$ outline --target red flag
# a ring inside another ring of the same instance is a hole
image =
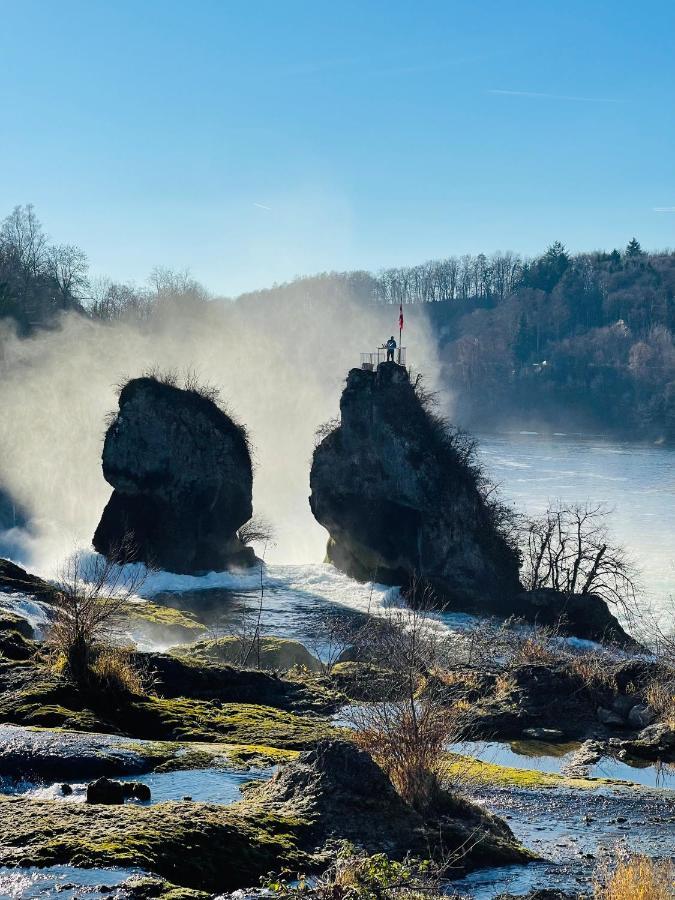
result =
[[[402,331],[404,323],[404,318],[403,314],[402,303],[400,304],[399,317],[399,330]]]

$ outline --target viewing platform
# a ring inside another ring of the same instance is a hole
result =
[[[379,363],[387,361],[387,349],[383,346],[372,352],[361,353],[361,362],[360,366],[362,370],[368,371],[372,371],[376,370]],[[406,366],[406,347],[397,347],[394,353],[394,361],[401,366]]]

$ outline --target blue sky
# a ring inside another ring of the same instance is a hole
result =
[[[153,265],[186,268],[215,292],[228,294],[324,269],[379,268],[453,254],[510,249],[533,255],[558,238],[574,250],[623,246],[634,233],[647,248],[675,247],[675,4],[670,0],[595,2],[320,2],[211,2],[0,1],[0,212],[31,201],[54,240],[80,244],[89,256],[93,272],[142,283]]]

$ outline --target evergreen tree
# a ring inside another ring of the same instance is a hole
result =
[[[643,253],[641,246],[638,240],[634,236],[626,247],[625,255],[630,258],[641,257]]]
[[[570,265],[570,259],[565,247],[560,241],[556,241],[549,247],[544,255],[534,262],[527,273],[527,285],[534,288],[550,293],[557,284]]]
[[[513,352],[515,361],[522,365],[526,364],[534,349],[534,338],[532,330],[528,324],[526,316],[522,312],[513,344]]]

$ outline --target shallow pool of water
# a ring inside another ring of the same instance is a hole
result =
[[[187,797],[196,802],[223,804],[233,803],[241,799],[240,787],[247,782],[255,780],[264,780],[272,776],[273,769],[254,769],[243,772],[219,768],[208,768],[118,777],[119,781],[137,781],[147,785],[151,791],[151,803],[182,800]],[[64,795],[60,783],[37,784],[33,782],[4,778],[0,780],[1,793],[20,794],[36,800],[59,800],[65,802],[85,802],[87,784],[79,782],[67,782],[73,793]]]
[[[629,788],[599,787],[591,790],[526,790],[483,787],[470,792],[472,799],[506,820],[518,840],[543,858],[543,862],[534,865],[483,870],[453,883],[453,887],[460,895],[477,900],[491,900],[501,892],[523,893],[536,888],[554,888],[590,891],[596,867],[604,859],[615,860],[618,852],[640,853],[659,858],[668,857],[673,853],[673,843],[670,837],[675,831],[675,804],[669,791]]]
[[[53,866],[45,868],[24,867],[14,868],[0,867],[0,897],[10,900],[53,897],[57,895],[64,900],[74,900],[85,897],[90,898],[104,897],[109,898],[121,898],[128,895],[119,886],[130,877],[140,872],[136,869],[87,869],[68,866]]]
[[[553,744],[535,741],[501,742],[480,742],[468,741],[448,745],[450,751],[475,758],[485,762],[513,768],[534,770],[546,773],[557,774],[564,773],[565,767],[569,765],[580,744],[576,743]],[[644,763],[637,761],[625,762],[606,755],[596,764],[589,767],[587,777],[596,778],[617,779],[648,787],[675,789],[675,766]]]

